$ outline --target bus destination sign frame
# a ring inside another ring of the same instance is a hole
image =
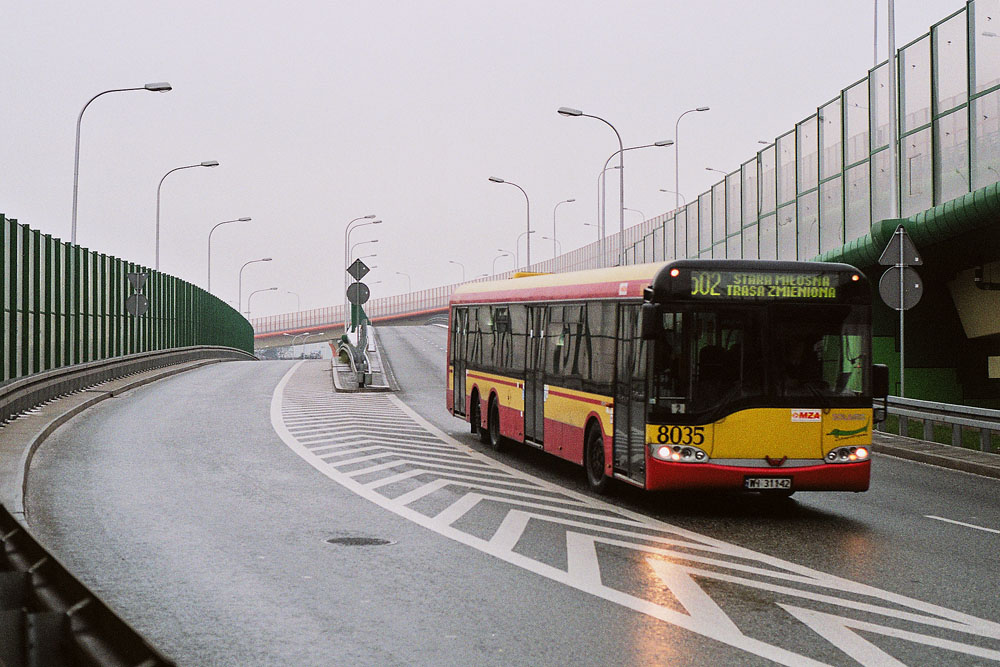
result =
[[[691,269],[686,289],[682,286],[683,294],[689,298],[701,300],[740,301],[793,301],[826,302],[838,300],[843,294],[841,289],[849,278],[845,274],[827,271],[807,272],[790,272],[786,271]]]

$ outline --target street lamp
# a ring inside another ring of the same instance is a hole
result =
[[[554,245],[554,258],[557,254],[561,254],[561,243],[553,237],[543,236],[539,238],[541,238],[545,240],[549,240],[553,241]]]
[[[527,233],[530,233],[530,203],[526,191],[520,186],[512,182],[506,181],[503,179],[495,177],[489,177],[489,181],[501,184],[508,184],[518,188],[524,195],[526,202],[526,211],[527,215],[526,224]],[[530,268],[530,235],[529,237],[527,251],[527,264]]]
[[[582,226],[590,226],[595,228],[597,233],[597,240],[598,244],[602,240],[601,227],[598,223],[592,223],[584,222]]]
[[[714,168],[710,167],[705,167],[706,172],[707,171],[716,172],[721,174],[724,176],[728,176],[728,172]]]
[[[375,216],[375,214],[358,217],[350,221],[345,228],[344,259],[344,289],[345,297],[344,306],[344,322],[345,334],[348,330],[349,314],[348,316],[349,306],[346,293],[347,289],[347,270],[349,267],[349,242],[350,232],[358,227],[370,224],[380,224],[382,220],[372,220]],[[371,220],[370,222],[366,222],[353,227],[353,224],[361,220]]]
[[[272,258],[268,257],[264,258],[251,260],[243,264],[239,272],[238,287],[238,310],[242,310],[242,274],[244,269],[250,264],[260,262],[267,262],[272,261]]]
[[[246,314],[249,319],[250,311],[251,313],[250,304],[253,296],[258,293],[263,292],[271,291],[275,291],[279,288],[275,287],[269,287],[271,288],[266,288],[255,290],[250,293],[248,297]]]
[[[643,149],[651,147],[667,147],[674,144],[673,140],[667,139],[644,145],[628,147],[620,150],[610,156],[606,161],[604,169],[606,171],[611,160],[616,154],[620,154],[626,151]],[[622,202],[621,210],[619,248],[619,265],[624,265],[624,221],[623,216],[625,208]],[[602,211],[602,238],[604,227],[603,223],[604,221],[603,209]],[[621,163],[617,169],[622,170]],[[603,185],[606,186],[606,178]]]
[[[154,92],[169,92],[173,87],[167,82],[158,82],[156,83],[148,83],[141,87],[137,87],[106,90],[93,96],[83,107],[79,113],[76,125],[74,168],[71,231],[71,243],[76,245],[77,231],[78,185],[81,129],[82,117],[89,104],[99,97],[108,93],[146,90]]]
[[[517,238],[515,243],[516,263],[517,266],[514,268],[521,268],[521,264],[519,260],[519,246],[521,238],[527,236],[526,246],[530,249],[530,234],[535,233],[535,230],[527,230],[527,231],[520,233]],[[527,264],[523,267],[527,270],[530,269],[530,264]]]
[[[492,267],[493,275],[496,275],[496,261],[502,257],[508,256],[515,260],[516,264],[516,258],[514,254],[509,251],[502,249],[498,249],[499,254],[494,258]]]
[[[296,297],[297,303],[296,311],[299,312],[301,311],[301,302],[300,295],[295,292],[287,290],[283,290],[286,294],[290,294]]]
[[[678,192],[666,189],[660,188],[659,191],[670,194],[674,194],[680,197],[682,203],[686,206],[686,199],[683,195]]]
[[[609,126],[614,132],[618,140],[620,148],[619,153],[620,195],[620,227],[623,232],[624,228],[624,182],[623,159],[624,148],[620,133],[610,122],[600,117],[584,113],[580,110],[567,107],[560,107],[557,111],[560,115],[571,117],[587,117],[599,120]],[[621,254],[619,263],[623,265],[623,254]],[[605,253],[602,247],[602,256]]]
[[[679,185],[679,121],[686,115],[693,112],[702,112],[710,110],[710,108],[706,106],[687,110],[679,115],[675,124],[675,193],[678,193],[678,199],[675,200],[675,207],[679,207],[679,194],[680,190]]]
[[[208,236],[208,246],[207,277],[207,291],[211,294],[211,246],[212,234],[214,233],[215,229],[222,225],[237,222],[246,222],[251,221],[251,217],[242,217],[237,219],[224,221],[216,224],[211,229]]]
[[[350,248],[349,257],[354,257],[354,252],[355,248],[361,245],[372,243],[377,243],[380,241],[377,239],[371,239],[369,240],[365,240],[354,243]]]
[[[639,213],[641,217],[641,222],[646,220],[644,213],[640,210],[626,207],[625,211],[626,210],[628,210],[634,212]]]
[[[556,246],[556,211],[561,204],[568,203],[576,202],[575,198],[565,200],[561,201],[554,206],[553,213],[553,230],[552,234],[553,246],[553,257],[555,257],[557,253]]]
[[[155,245],[155,268],[158,272],[160,267],[159,261],[160,239],[160,195],[163,182],[168,175],[172,173],[180,170],[198,167],[215,167],[219,166],[219,162],[214,160],[206,161],[195,164],[178,167],[170,170],[161,178],[157,189],[156,208]]]
[[[406,277],[407,281],[407,292],[410,293],[412,292],[412,282],[411,277],[408,273],[397,271],[396,270],[395,275],[400,275]]]
[[[454,260],[448,260],[448,263],[453,264],[460,266],[460,267],[462,271],[462,282],[465,282],[465,268],[464,264],[461,263]]]

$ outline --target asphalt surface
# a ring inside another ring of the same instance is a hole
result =
[[[276,433],[270,414],[275,387],[287,376],[288,405],[302,414],[326,412],[327,364],[280,362],[232,362],[195,370],[107,401],[62,426],[37,452],[28,480],[27,516],[35,532],[68,566],[154,644],[183,665],[311,664],[764,664],[774,660],[801,665],[806,658],[832,664],[881,661],[888,654],[905,663],[982,664],[1000,659],[997,549],[999,545],[1000,481],[880,456],[874,462],[872,491],[862,494],[802,494],[778,504],[751,496],[647,495],[621,485],[605,501],[589,494],[580,469],[524,447],[497,455],[468,435],[468,426],[445,411],[444,328],[382,328],[381,339],[401,387],[399,399],[444,434],[413,424],[413,442],[456,439],[477,457],[511,467],[521,487],[540,477],[552,499],[608,517],[627,516],[634,531],[679,535],[681,554],[712,553],[728,561],[687,579],[662,570],[680,556],[650,560],[634,544],[598,546],[596,582],[560,577],[577,551],[567,545],[567,511],[545,508],[552,522],[533,521],[509,550],[490,553],[475,540],[487,539],[508,510],[499,500],[443,530],[393,504],[391,493],[380,505],[343,482],[343,469],[312,462]],[[386,546],[337,546],[328,538],[385,538]],[[399,407],[382,402],[369,410],[399,424]],[[592,537],[604,534],[609,518],[573,533]],[[763,647],[722,631],[732,622]],[[427,497],[443,507],[463,496],[446,488],[447,498]],[[808,596],[774,590],[777,585],[808,587]],[[774,646],[804,660],[767,652]]]

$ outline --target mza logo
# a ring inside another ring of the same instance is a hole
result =
[[[822,422],[821,412],[818,410],[813,410],[791,409],[791,422]]]

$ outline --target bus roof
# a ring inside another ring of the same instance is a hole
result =
[[[712,267],[731,270],[766,270],[811,272],[820,271],[858,271],[849,265],[814,262],[797,262],[765,260],[679,259],[670,261],[559,273],[527,275],[505,280],[464,283],[456,288],[451,298],[451,304],[503,302],[520,302],[609,298],[637,299],[642,297],[644,288],[651,286],[658,274],[666,278],[666,272],[661,273],[665,267],[691,268]]]
[[[451,303],[475,303],[513,301],[541,301],[571,299],[613,298],[630,297],[641,298],[643,289],[651,284],[654,277],[667,263],[655,263],[558,273],[532,275],[504,280],[466,283],[457,287],[451,299]]]

